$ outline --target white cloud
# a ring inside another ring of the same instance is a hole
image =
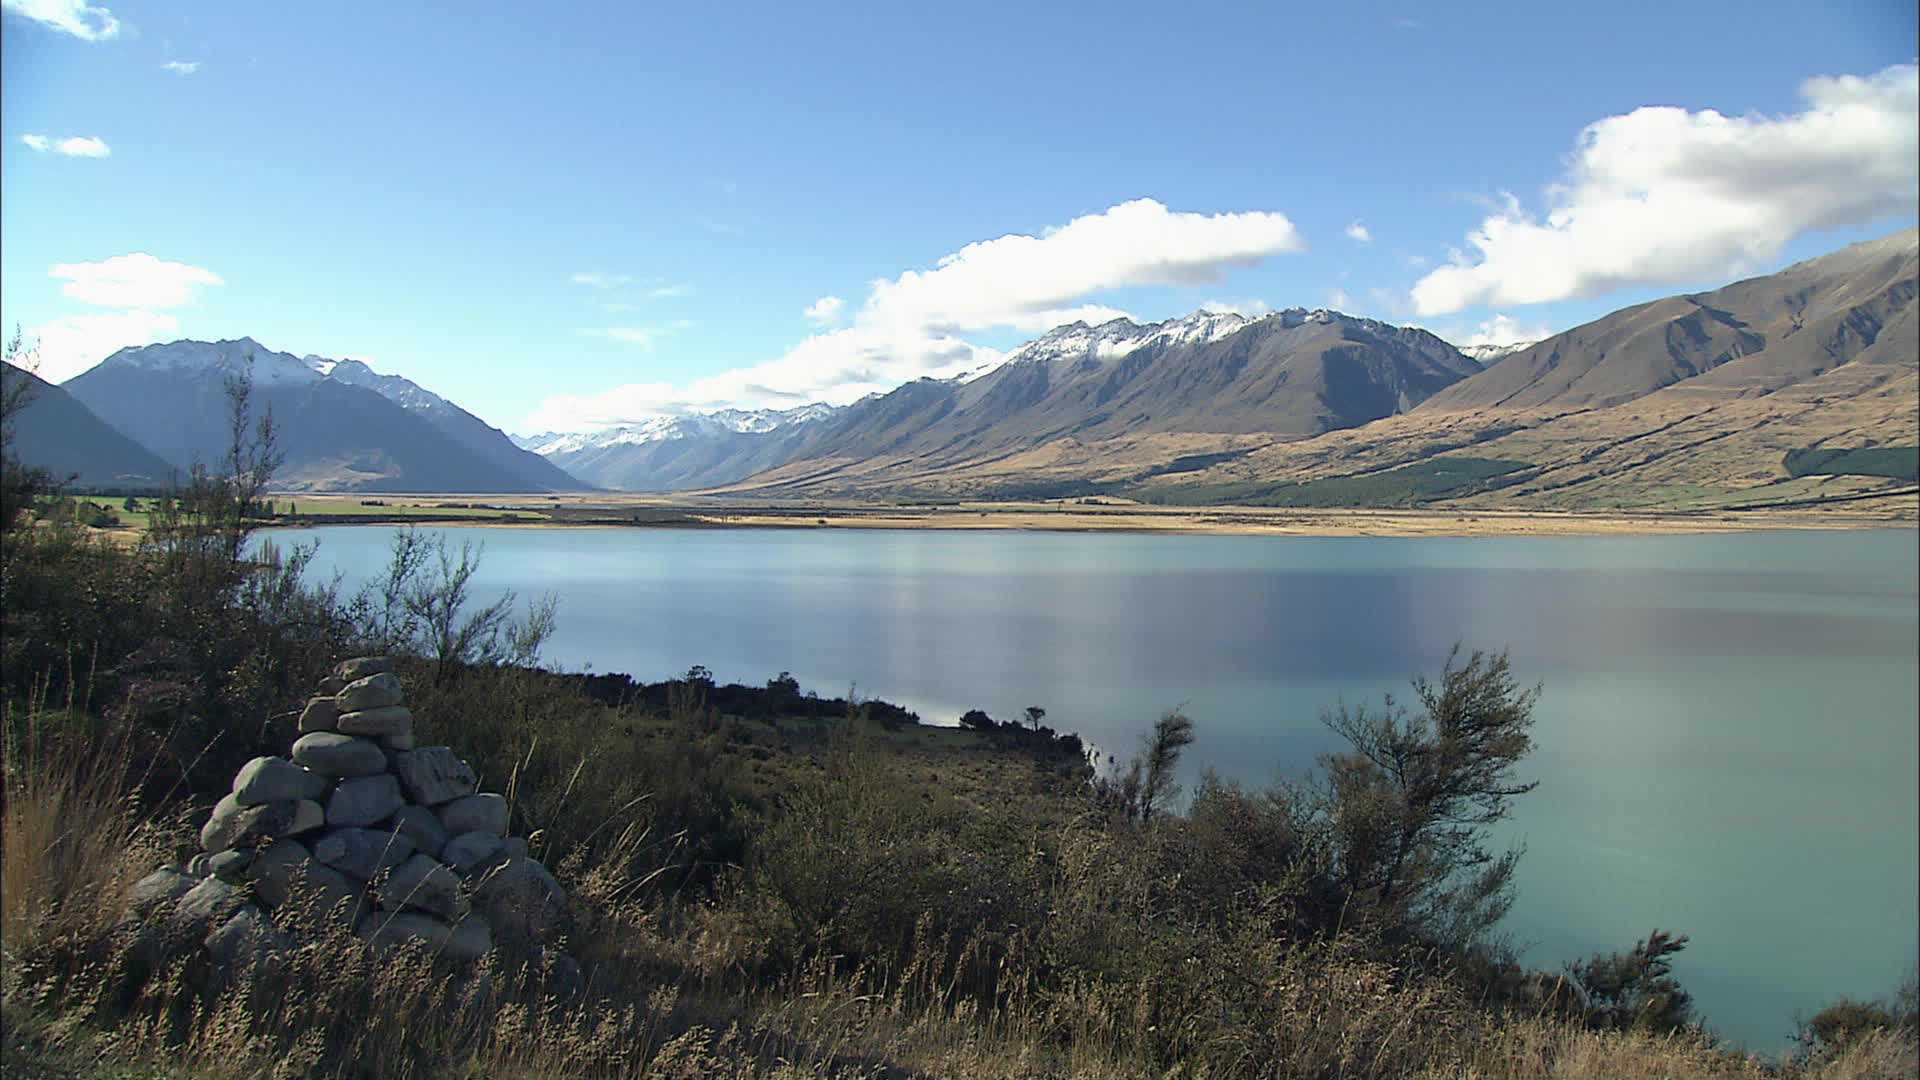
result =
[[[90,42],[109,39],[119,34],[122,24],[107,8],[87,5],[83,0],[0,0],[0,8],[33,20],[56,30]]]
[[[66,280],[61,293],[71,298],[103,307],[155,309],[181,306],[191,301],[198,286],[224,284],[223,280],[211,271],[181,263],[161,260],[144,253],[133,253],[90,263],[58,264],[49,271],[49,277]]]
[[[1272,308],[1266,301],[1255,299],[1247,299],[1237,301],[1207,300],[1199,305],[1199,310],[1213,314],[1233,313],[1248,317],[1260,316],[1271,312]]]
[[[162,69],[171,73],[182,76],[189,76],[196,73],[202,65],[200,61],[182,61],[172,60],[161,64]]]
[[[1351,298],[1345,290],[1336,287],[1328,293],[1328,304],[1331,309],[1345,311],[1351,304]]]
[[[1416,283],[1411,294],[1420,314],[1442,314],[1481,304],[1528,304],[1595,295],[1621,286],[1725,277],[1773,258],[1795,237],[1811,230],[1861,224],[1913,210],[1916,183],[1920,183],[1920,70],[1911,64],[1890,67],[1872,76],[1818,77],[1801,85],[1807,109],[1790,115],[1729,117],[1714,111],[1651,106],[1598,121],[1582,131],[1565,181],[1548,189],[1543,220],[1526,212],[1512,195],[1467,238],[1475,254],[1460,254]]]
[[[841,320],[845,303],[839,296],[828,295],[821,297],[808,306],[803,313],[807,320],[819,326],[828,326],[836,324]]]
[[[1037,333],[1077,319],[1093,323],[1127,315],[1114,307],[1083,301],[1104,291],[1139,285],[1192,285],[1222,282],[1230,268],[1250,266],[1272,255],[1304,250],[1304,242],[1285,215],[1273,212],[1203,214],[1172,211],[1152,199],[1138,199],[1030,235],[1012,234],[971,244],[939,259],[931,270],[908,270],[895,278],[875,280],[850,325],[811,335],[777,359],[677,386],[660,383],[632,384],[595,395],[551,397],[526,420],[526,430],[578,430],[693,409],[820,400],[843,403],[922,377],[943,378],[999,361],[1002,352],[962,339],[962,332],[1009,329]]]
[[[1361,244],[1370,244],[1373,239],[1369,230],[1361,220],[1355,220],[1346,227],[1344,232],[1347,237]]]
[[[682,283],[675,283],[652,288],[647,292],[648,297],[654,299],[670,299],[687,297],[693,294],[694,290],[693,285]]]
[[[651,349],[654,334],[644,328],[620,326],[608,328],[604,331],[605,335],[613,339]]]
[[[1456,337],[1442,336],[1452,344],[1462,347],[1489,345],[1508,345],[1526,342],[1537,342],[1553,335],[1553,330],[1542,324],[1524,325],[1507,314],[1495,314],[1491,319],[1481,322],[1473,332]]]
[[[147,345],[174,335],[178,329],[177,319],[169,314],[142,310],[66,316],[25,330],[26,338],[37,341],[38,376],[51,382],[60,382],[84,372],[122,347]]]
[[[85,137],[73,136],[58,138],[37,134],[22,134],[21,142],[37,152],[44,153],[51,152],[66,156],[100,158],[109,157],[111,150],[107,143],[96,137]]]
[[[584,285],[599,289],[612,289],[628,284],[633,280],[630,275],[601,273],[597,272],[576,272],[571,277],[571,281],[576,284]]]

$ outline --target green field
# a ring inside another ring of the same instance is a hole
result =
[[[1833,449],[1808,448],[1787,452],[1783,464],[1787,472],[1795,478],[1811,475],[1849,475],[1885,477],[1913,481],[1920,478],[1920,447],[1880,447],[1876,448]]]
[[[1181,485],[1148,489],[1138,494],[1143,501],[1176,505],[1226,504],[1256,506],[1314,508],[1371,507],[1403,508],[1420,506],[1440,499],[1459,497],[1505,485],[1517,474],[1533,467],[1524,462],[1467,457],[1441,457],[1381,472],[1343,476],[1300,482]]]

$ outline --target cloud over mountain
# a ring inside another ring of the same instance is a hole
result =
[[[1535,217],[1512,195],[1467,238],[1472,251],[1423,276],[1411,290],[1415,308],[1422,315],[1446,314],[1476,305],[1519,305],[1591,296],[1628,285],[1680,282],[1735,273],[1776,256],[1789,241],[1807,231],[1868,223],[1913,208],[1916,183],[1920,181],[1920,69],[1907,63],[1867,76],[1818,77],[1801,85],[1807,108],[1787,116],[1727,116],[1715,111],[1650,106],[1592,123],[1581,134],[1565,179],[1548,190],[1545,217]]]
[[[784,406],[816,400],[842,404],[923,376],[945,377],[999,361],[1000,351],[966,340],[961,334],[1006,329],[1037,333],[1072,321],[1102,322],[1128,313],[1090,300],[1105,291],[1140,285],[1196,285],[1222,282],[1231,269],[1253,265],[1270,256],[1305,250],[1305,243],[1284,213],[1261,211],[1209,214],[1175,211],[1152,199],[1135,199],[1031,234],[1010,234],[969,244],[937,260],[932,268],[875,280],[848,326],[811,335],[779,358],[676,386],[664,383],[631,383],[600,394],[550,397],[527,419],[532,430],[573,430],[721,406]],[[807,313],[816,322],[842,314],[841,306],[815,304]]]

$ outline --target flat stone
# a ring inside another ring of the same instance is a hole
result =
[[[190,891],[199,883],[198,878],[169,867],[163,867],[135,882],[129,889],[129,910],[135,916],[145,918],[158,909],[178,899]]]
[[[210,858],[210,868],[213,875],[232,884],[242,884],[245,880],[245,872],[255,858],[251,851],[235,850],[227,850],[214,855]]]
[[[398,677],[388,672],[379,672],[351,682],[334,696],[342,714],[399,705],[404,699],[403,689]]]
[[[498,794],[485,793],[465,796],[440,805],[436,809],[442,823],[451,834],[480,831],[503,835],[507,832],[509,821],[509,808],[505,798]]]
[[[434,806],[472,794],[477,786],[477,775],[450,747],[434,746],[396,753],[393,759],[393,770],[410,800],[423,805]]]
[[[403,734],[382,736],[379,741],[382,747],[390,751],[409,751],[415,748],[417,738],[412,734]]]
[[[196,879],[203,879],[211,874],[211,856],[203,852],[193,856],[189,861],[186,868],[186,873]]]
[[[232,790],[236,802],[243,806],[253,806],[288,800],[316,800],[324,793],[328,783],[327,778],[283,758],[275,757],[257,757],[248,762],[237,774]]]
[[[358,934],[377,949],[383,950],[412,942],[423,943],[431,951],[438,951],[446,946],[452,935],[452,930],[447,924],[430,916],[414,912],[392,912],[376,911],[365,922]]]
[[[201,939],[216,926],[224,922],[245,903],[245,896],[241,889],[216,877],[210,877],[199,882],[176,901],[168,919],[169,927],[173,932],[192,939]]]
[[[293,745],[291,755],[294,761],[320,774],[330,777],[356,777],[384,772],[387,768],[387,756],[374,741],[334,732],[313,732],[299,738]]]
[[[358,711],[344,712],[338,717],[337,728],[342,733],[375,736],[404,735],[412,733],[412,715],[405,706],[392,705]]]
[[[486,916],[497,939],[524,945],[536,945],[547,939],[562,926],[567,917],[565,892],[542,864],[530,859],[511,859],[488,870],[476,884],[474,898],[475,908]]]
[[[261,853],[249,870],[256,898],[269,907],[276,909],[290,905],[296,910],[309,907],[316,915],[338,918],[350,926],[358,913],[363,889],[352,878],[313,859],[304,847],[290,841],[283,841]]]
[[[502,851],[508,858],[527,858],[529,854],[528,840],[523,837],[514,836],[506,838],[503,842]]]
[[[443,955],[458,961],[471,962],[480,959],[493,949],[493,941],[490,927],[484,918],[476,914],[470,914],[453,926],[449,939],[443,949]]]
[[[230,918],[211,932],[204,940],[204,945],[216,963],[228,968],[244,969],[283,954],[293,946],[291,940],[274,926],[255,906],[248,905],[241,908]]]
[[[326,824],[331,827],[361,827],[370,826],[389,817],[404,804],[398,782],[391,774],[381,773],[340,782],[329,799],[326,810]]]
[[[413,843],[403,834],[359,828],[340,828],[327,833],[312,843],[313,856],[320,862],[363,880],[371,878],[381,870],[401,863],[414,853]]]
[[[345,660],[336,665],[334,675],[345,682],[350,683],[369,676],[391,670],[390,660],[385,656],[378,657],[361,657]]]
[[[444,847],[441,858],[463,876],[468,875],[501,853],[504,845],[500,837],[493,833],[482,831],[470,831],[453,837]]]
[[[336,675],[331,675],[321,680],[316,688],[316,692],[319,696],[330,698],[346,686],[347,680],[341,678]]]
[[[298,722],[298,730],[303,733],[334,730],[340,711],[333,696],[311,698],[304,708]]]
[[[447,867],[423,854],[415,854],[403,863],[393,868],[379,885],[377,891],[381,906],[390,910],[412,908],[427,912],[444,919],[456,917],[465,913],[467,905],[461,894],[459,878]]]
[[[416,850],[440,860],[449,835],[433,811],[425,807],[414,805],[400,807],[383,827],[391,830],[396,829],[413,841]]]
[[[231,792],[219,802],[201,832],[202,847],[211,855],[239,846],[300,833],[318,826],[324,819],[318,804],[308,800],[285,800],[258,806],[241,806]]]

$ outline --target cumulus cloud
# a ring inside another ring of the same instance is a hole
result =
[[[145,253],[133,253],[95,262],[54,265],[48,276],[66,281],[61,293],[71,298],[104,307],[154,309],[180,306],[192,301],[196,289],[202,286],[223,284],[223,280],[213,272],[186,264],[162,260]]]
[[[1542,324],[1523,324],[1509,315],[1502,313],[1480,323],[1471,333],[1445,338],[1459,347],[1491,345],[1507,345],[1536,342],[1552,336],[1553,330]]]
[[[163,70],[183,77],[195,74],[202,65],[199,61],[183,61],[173,60],[165,62],[161,66]]]
[[[1289,218],[1277,212],[1197,213],[1172,211],[1155,200],[1139,198],[1034,234],[1012,234],[973,243],[937,260],[933,267],[875,280],[850,325],[813,334],[776,359],[678,386],[659,383],[631,384],[598,395],[549,397],[527,420],[527,430],[572,430],[609,425],[659,414],[732,405],[783,405],[815,400],[845,403],[920,377],[943,378],[998,362],[1001,351],[965,340],[964,333],[1001,329],[1035,333],[1078,320],[1096,324],[1128,313],[1088,299],[1108,290],[1145,285],[1195,285],[1221,282],[1232,268],[1251,266],[1272,255],[1304,250],[1305,245]]]
[[[599,289],[613,289],[631,283],[633,279],[630,275],[593,272],[576,272],[571,277],[571,282]]]
[[[1361,220],[1355,220],[1347,226],[1344,232],[1347,237],[1361,244],[1370,244],[1373,239],[1369,230]]]
[[[1622,286],[1725,277],[1774,257],[1796,236],[1812,230],[1862,224],[1914,209],[1915,184],[1920,182],[1920,68],[1897,65],[1870,76],[1818,77],[1801,85],[1806,109],[1786,116],[1727,116],[1712,110],[1648,107],[1598,121],[1582,131],[1564,181],[1547,190],[1545,217],[1530,215],[1512,195],[1466,239],[1473,253],[1460,253],[1419,280],[1411,291],[1415,308],[1423,315],[1442,314],[1481,304],[1529,304],[1596,295]]]
[[[82,373],[122,347],[146,345],[172,337],[178,331],[178,320],[170,314],[143,310],[133,310],[68,316],[26,329],[26,339],[37,341],[36,372],[41,378],[57,383]]]
[[[22,134],[21,142],[37,152],[59,154],[64,156],[102,158],[109,156],[111,151],[107,143],[96,137],[83,137],[73,136],[57,138],[39,134]]]
[[[107,8],[88,5],[81,0],[3,0],[0,5],[7,12],[17,14],[53,29],[90,42],[113,38],[120,32],[122,24]]]
[[[821,297],[808,306],[803,312],[805,319],[819,326],[828,326],[836,324],[841,320],[845,302],[838,296],[828,295]]]

